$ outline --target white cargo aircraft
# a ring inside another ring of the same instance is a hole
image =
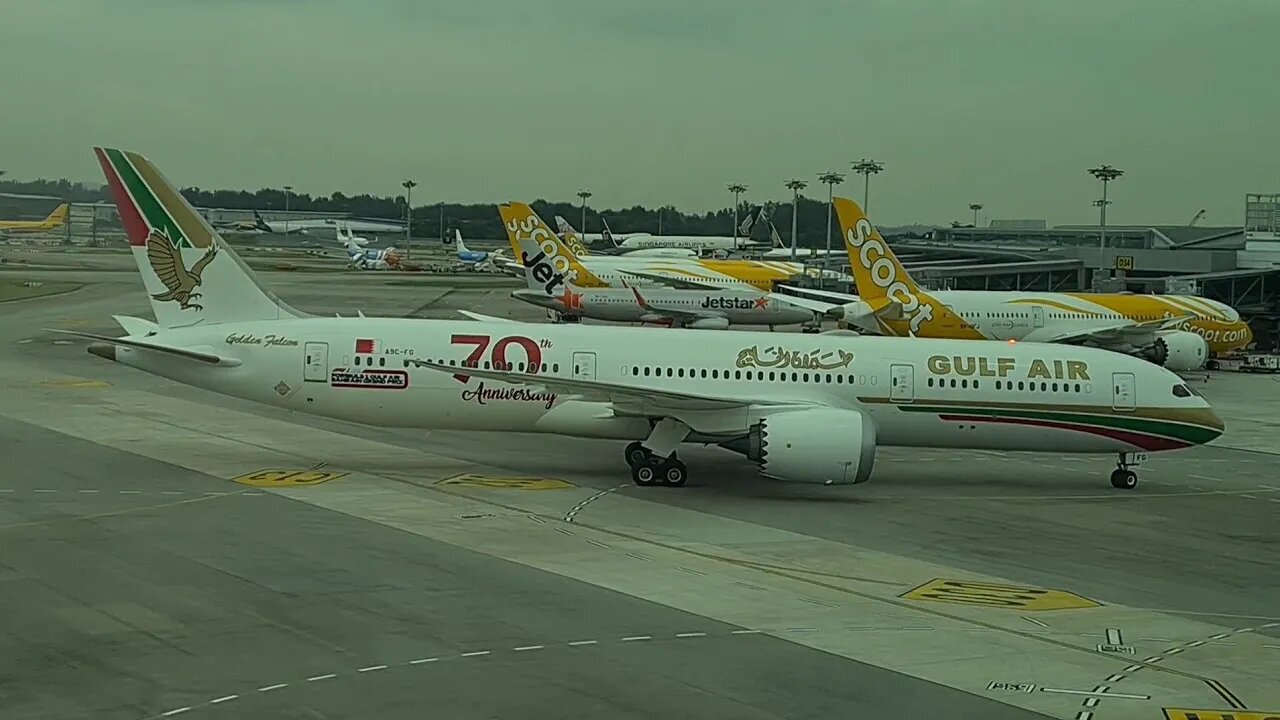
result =
[[[688,474],[676,451],[683,442],[721,445],[756,461],[767,478],[800,483],[851,484],[869,479],[878,445],[1119,454],[1111,483],[1124,489],[1137,486],[1132,467],[1148,453],[1203,444],[1223,434],[1223,424],[1206,402],[1169,371],[1136,358],[1096,349],[1044,344],[859,337],[836,333],[806,336],[733,331],[705,332],[689,343],[658,342],[656,332],[620,327],[515,323],[494,318],[466,321],[389,318],[329,318],[303,315],[263,288],[245,265],[151,163],[136,153],[96,148],[157,320],[116,316],[129,335],[114,337],[65,330],[55,331],[92,340],[89,353],[179,382],[290,410],[381,426],[545,433],[631,441],[624,453],[636,484],[683,485]],[[540,282],[565,271],[548,263],[529,263]],[[553,237],[534,237],[544,248]]]

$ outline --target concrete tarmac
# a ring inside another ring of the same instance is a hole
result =
[[[124,460],[42,458],[62,485],[0,495],[4,524],[115,511],[143,496],[121,496],[122,476],[93,469],[120,466],[155,490],[241,493],[91,521],[102,532],[121,533],[142,516],[153,524],[127,542],[169,548],[166,560],[126,561],[134,595],[123,601],[164,617],[183,616],[160,601],[175,577],[189,577],[183,591],[210,587],[208,605],[255,608],[317,641],[307,652],[275,627],[231,611],[208,624],[178,620],[184,639],[218,670],[211,681],[175,660],[135,677],[119,667],[102,670],[94,683],[131,682],[155,695],[111,700],[116,711],[228,711],[247,697],[276,716],[345,717],[405,713],[423,698],[418,666],[452,668],[455,716],[513,716],[511,693],[527,692],[568,713],[665,714],[801,717],[852,709],[864,712],[945,711],[960,718],[1030,712],[1051,716],[1159,717],[1161,707],[1276,709],[1280,700],[1273,678],[1280,674],[1280,557],[1273,551],[1280,508],[1280,456],[1265,453],[1269,413],[1259,400],[1276,386],[1271,378],[1213,374],[1200,388],[1228,422],[1227,443],[1152,458],[1133,493],[1110,488],[1107,458],[883,449],[872,482],[853,488],[796,488],[757,480],[750,464],[718,448],[681,451],[694,476],[686,489],[637,488],[629,484],[617,444],[541,436],[389,431],[288,414],[187,388],[92,358],[77,340],[62,344],[39,327],[67,327],[116,334],[109,313],[149,315],[138,278],[124,275],[64,297],[15,303],[0,321],[0,353],[7,370],[5,403],[0,435],[33,447],[88,441],[75,457],[114,452]],[[460,308],[535,322],[541,311],[509,301],[506,290],[321,282],[287,272],[262,277],[289,302],[314,313],[356,305],[367,314],[451,317]],[[247,624],[295,657],[338,666],[360,654],[414,653],[389,639],[365,646],[356,636],[394,635],[403,622],[449,647],[412,667],[344,671],[368,693],[266,670],[207,637]],[[69,526],[54,523],[28,545],[24,572],[72,597],[92,597],[98,585],[64,572],[56,586],[39,575],[41,553],[57,548],[72,565],[85,553]],[[322,461],[351,474],[317,486],[259,490],[226,481],[256,467],[308,467]],[[468,485],[464,474],[557,478],[569,486],[536,492]],[[40,682],[56,667],[23,676],[32,718],[56,698]],[[456,637],[441,627],[476,615],[514,631]],[[5,600],[38,616],[31,627],[73,625],[20,593]],[[456,581],[453,595],[388,578],[437,573]],[[552,647],[555,634],[597,643],[565,646],[564,660],[528,659]],[[65,494],[72,478],[118,492]],[[220,568],[237,583],[202,574],[206,565]],[[218,683],[237,698],[212,705]],[[613,653],[573,663],[587,647]],[[544,594],[556,600],[545,613],[531,606]],[[46,649],[33,636],[21,645],[37,655]],[[691,684],[688,696],[662,683]],[[624,618],[639,613],[651,630]]]

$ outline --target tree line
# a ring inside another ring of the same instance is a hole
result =
[[[668,235],[732,235],[735,215],[730,207],[707,213],[687,213],[671,205],[655,208],[640,206],[604,209],[587,206],[587,228],[582,227],[582,208],[580,204],[539,199],[529,204],[550,224],[556,214],[564,217],[579,231],[596,233],[603,229],[601,218],[618,234],[645,232]],[[465,237],[500,239],[506,234],[494,204],[415,203],[412,214],[413,236],[437,237],[459,228]],[[405,196],[348,195],[337,191],[326,196],[289,192],[287,210],[329,213],[356,218],[404,221]],[[256,191],[186,187],[180,191],[194,207],[242,210],[281,211],[287,207],[283,189],[263,188]],[[19,181],[0,178],[0,192],[57,196],[73,203],[111,202],[111,197],[106,185],[89,185],[64,179]],[[800,196],[797,235],[801,246],[824,246],[827,223],[827,201]],[[785,242],[789,243],[792,207],[790,201],[765,203],[765,210]],[[766,241],[770,236],[769,223],[756,223],[750,237]],[[739,224],[749,213],[758,212],[760,205],[743,200],[738,215]],[[838,236],[838,225],[833,220],[833,234]]]

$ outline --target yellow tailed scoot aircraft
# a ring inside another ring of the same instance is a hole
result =
[[[515,259],[499,263],[509,273],[518,267],[523,278],[523,265],[520,237],[534,234],[543,247],[547,258],[531,258],[533,265],[550,257],[557,274],[544,280],[562,285],[567,278],[580,288],[662,285],[703,289],[708,285],[723,287],[749,286],[767,292],[799,275],[817,273],[800,263],[658,257],[597,256],[577,257],[528,204],[515,202],[501,205],[499,209]],[[826,277],[846,281],[853,280],[843,273],[826,271]]]
[[[1145,357],[1171,370],[1182,371],[1202,368],[1208,356],[1245,347],[1253,340],[1250,328],[1233,308],[1219,302],[1195,296],[1169,295],[988,291],[926,291],[915,283],[856,202],[838,197],[834,199],[859,297],[826,314],[854,323],[871,317],[884,335],[935,338],[1045,342],[1087,345]],[[829,301],[832,293],[821,293]]]
[[[63,226],[69,217],[69,203],[62,203],[55,208],[45,219],[36,221],[6,220],[0,220],[0,232],[9,233],[34,233],[51,231]]]

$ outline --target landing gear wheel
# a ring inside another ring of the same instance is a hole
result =
[[[641,442],[637,441],[628,444],[624,450],[624,456],[628,465],[634,469],[648,459],[652,454],[648,449],[644,448]]]
[[[687,470],[684,464],[673,456],[662,462],[659,467],[659,471],[662,482],[665,486],[678,487],[683,486],[687,480]]]
[[[659,482],[659,475],[657,467],[652,462],[644,462],[632,466],[631,471],[632,478],[634,483],[639,486],[650,486]]]
[[[1122,489],[1134,489],[1138,483],[1138,479],[1137,475],[1134,471],[1122,468],[1117,468],[1111,475],[1111,483],[1115,488]]]

